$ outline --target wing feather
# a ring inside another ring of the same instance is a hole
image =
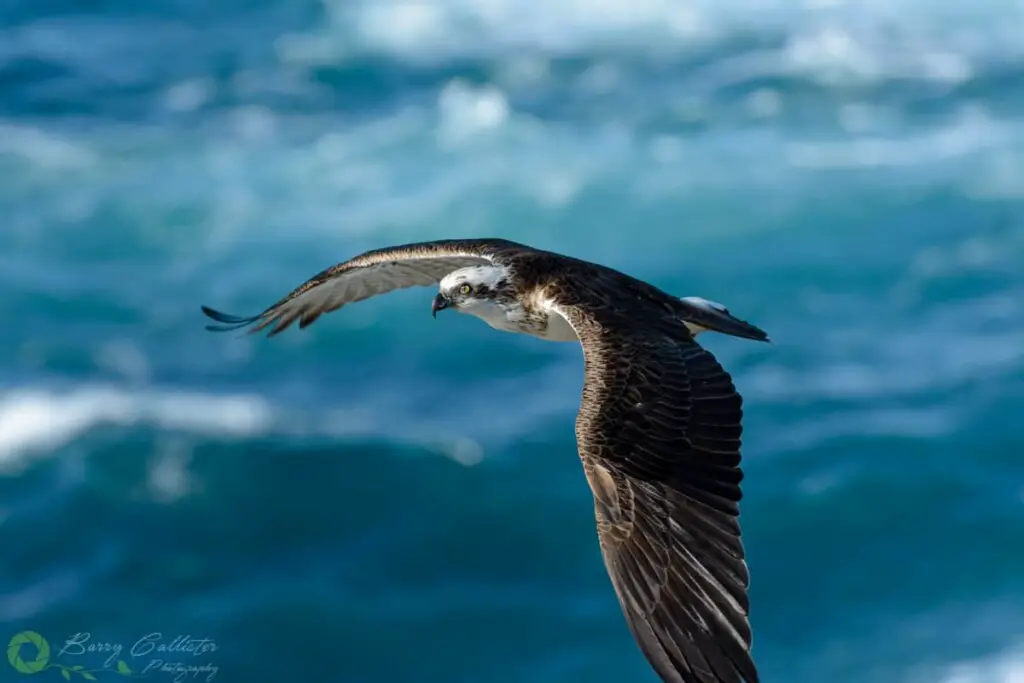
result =
[[[363,300],[401,288],[435,285],[449,273],[461,267],[503,262],[517,254],[536,251],[525,245],[501,239],[447,240],[406,244],[369,251],[324,270],[297,287],[281,299],[258,314],[250,316],[230,315],[202,305],[203,314],[221,324],[206,326],[210,331],[229,331],[251,326],[249,332],[254,333],[270,327],[269,337],[278,334],[297,322],[300,329],[309,326],[324,314],[337,310],[345,305]]]
[[[759,683],[751,652],[748,590],[749,578],[739,524],[742,401],[728,374],[708,351],[699,346],[681,324],[668,322],[660,308],[625,311],[615,305],[616,297],[582,293],[577,291],[549,292],[554,310],[564,316],[580,337],[585,357],[585,382],[576,428],[580,456],[594,495],[599,540],[608,572],[630,629],[648,661],[665,683]]]

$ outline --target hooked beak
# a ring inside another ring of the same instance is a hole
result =
[[[431,310],[432,317],[436,318],[436,313],[449,307],[451,303],[449,298],[439,292],[434,298],[432,303]]]

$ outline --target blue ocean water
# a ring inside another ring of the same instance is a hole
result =
[[[716,299],[771,333],[775,345],[704,336],[745,396],[743,528],[751,571],[755,657],[766,683],[1020,683],[1024,677],[1024,7],[1018,1],[558,0],[543,5],[507,0],[103,0],[0,0],[0,433],[0,642],[32,630],[49,644],[48,669],[29,674],[39,646],[12,640],[0,681],[59,681],[65,666],[72,680],[118,680],[117,661],[152,680],[331,681],[342,683],[656,682],[624,623],[597,549],[591,498],[575,452],[573,425],[583,378],[579,348],[498,333],[464,316],[429,317],[430,290],[408,290],[359,304],[273,339],[205,333],[200,303],[239,313],[258,311],[320,269],[372,247],[446,237],[499,236],[609,264],[676,293]]]

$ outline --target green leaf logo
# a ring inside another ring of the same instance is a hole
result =
[[[7,650],[7,658],[12,667],[21,673],[28,674],[38,673],[48,666],[50,655],[50,647],[47,641],[39,633],[32,631],[25,631],[15,635],[9,642]],[[22,656],[22,649],[23,645],[33,645],[36,651],[36,658],[27,660]]]
[[[61,673],[66,680],[70,680],[71,678],[70,670],[66,668],[65,668],[61,670]]]
[[[117,672],[125,676],[131,676],[132,672],[126,662],[120,659],[117,664]]]

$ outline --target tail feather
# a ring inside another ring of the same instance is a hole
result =
[[[713,331],[732,336],[770,343],[771,341],[767,333],[756,326],[732,315],[724,305],[698,297],[683,297],[678,300],[685,305],[680,316],[693,335],[706,331]]]

